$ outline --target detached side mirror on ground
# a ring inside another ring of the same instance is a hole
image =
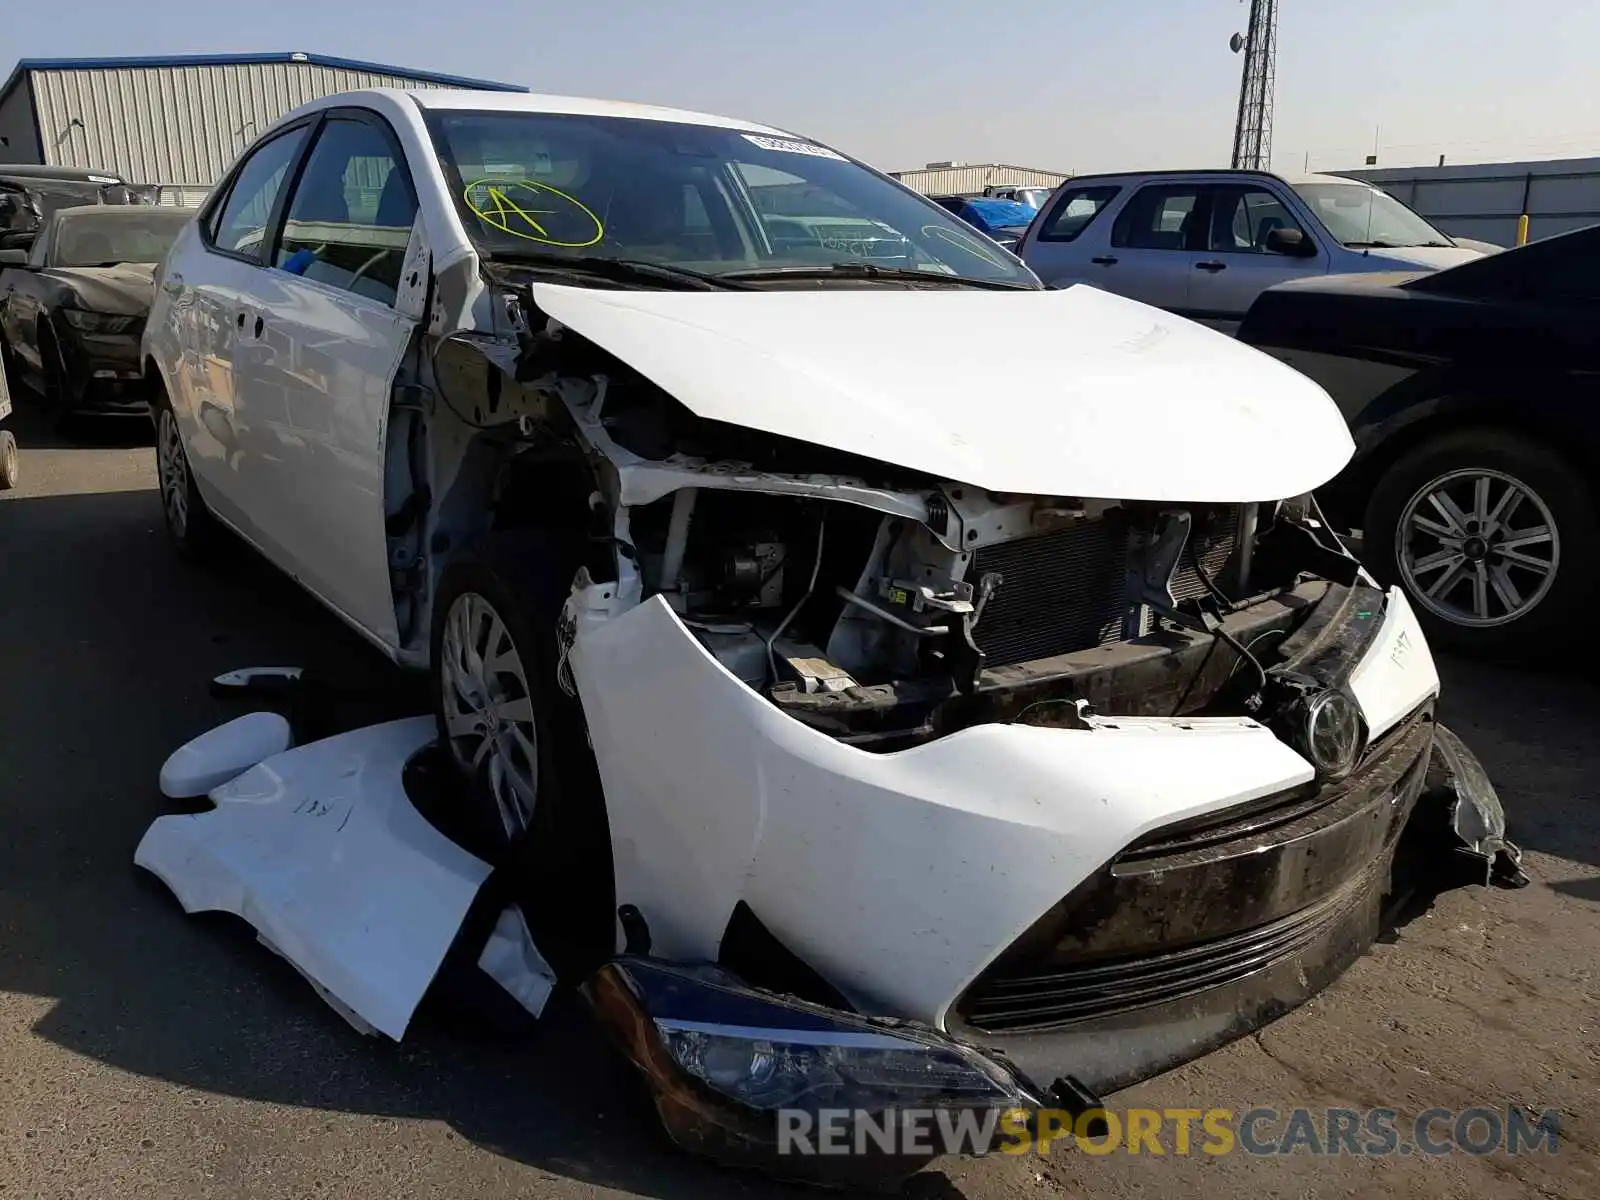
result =
[[[1264,243],[1267,252],[1294,257],[1314,257],[1317,252],[1316,244],[1299,229],[1279,228],[1269,232]]]

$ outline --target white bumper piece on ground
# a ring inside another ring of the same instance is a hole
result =
[[[135,863],[163,879],[187,912],[227,911],[244,919],[356,1027],[400,1039],[459,931],[491,868],[435,830],[408,801],[403,784],[404,764],[435,737],[434,720],[423,716],[364,728],[269,757],[210,792],[215,809],[197,814],[162,816],[151,825],[135,853]],[[478,964],[537,1016],[549,994],[554,978],[533,946],[519,912],[507,910],[485,948]]]

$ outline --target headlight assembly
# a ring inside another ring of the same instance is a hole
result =
[[[606,964],[583,989],[602,1026],[647,1079],[666,1130],[680,1146],[724,1162],[757,1167],[786,1178],[855,1186],[882,1186],[901,1179],[948,1148],[936,1144],[913,1148],[903,1140],[885,1147],[882,1132],[867,1145],[853,1132],[858,1122],[872,1122],[880,1132],[921,1115],[1009,1113],[1012,1123],[1028,1121],[1046,1102],[1008,1065],[928,1027],[862,1018],[788,997],[752,990],[718,968],[679,967],[652,959],[628,957]],[[830,1122],[844,1125],[848,1153],[819,1150],[816,1133]],[[974,1145],[963,1152],[982,1153],[988,1145]]]
[[[63,309],[62,314],[69,325],[81,332],[99,334],[114,334],[126,332],[135,327],[140,319],[136,316],[108,314],[72,309]]]
[[[1331,779],[1341,779],[1351,773],[1365,745],[1366,731],[1357,703],[1343,690],[1327,689],[1308,693],[1293,704],[1284,719],[1288,740],[1315,768],[1320,776]]]

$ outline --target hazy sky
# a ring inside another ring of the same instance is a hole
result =
[[[810,134],[892,171],[934,160],[999,161],[1073,171],[1227,163],[1241,62],[1227,50],[1228,36],[1247,22],[1242,0],[1015,0],[987,6],[968,0],[790,0],[620,0],[563,4],[540,0],[273,0],[256,4],[197,0],[71,0],[6,0],[0,29],[0,72],[16,57],[125,55],[228,51],[303,50],[530,84],[536,89],[696,107],[765,121]],[[1376,127],[1382,165],[1543,157],[1600,155],[1600,0],[1282,0],[1275,166],[1284,171],[1356,166],[1372,149]]]

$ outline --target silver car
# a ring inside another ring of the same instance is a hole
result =
[[[1233,333],[1256,297],[1271,285],[1309,276],[1388,271],[1436,270],[1482,256],[1479,251],[1461,246],[1392,196],[1361,181],[1317,175],[1288,180],[1266,173],[1227,170],[1080,176],[1063,185],[1037,215],[1018,251],[1047,285],[1060,288],[1083,282],[1196,319]]]

